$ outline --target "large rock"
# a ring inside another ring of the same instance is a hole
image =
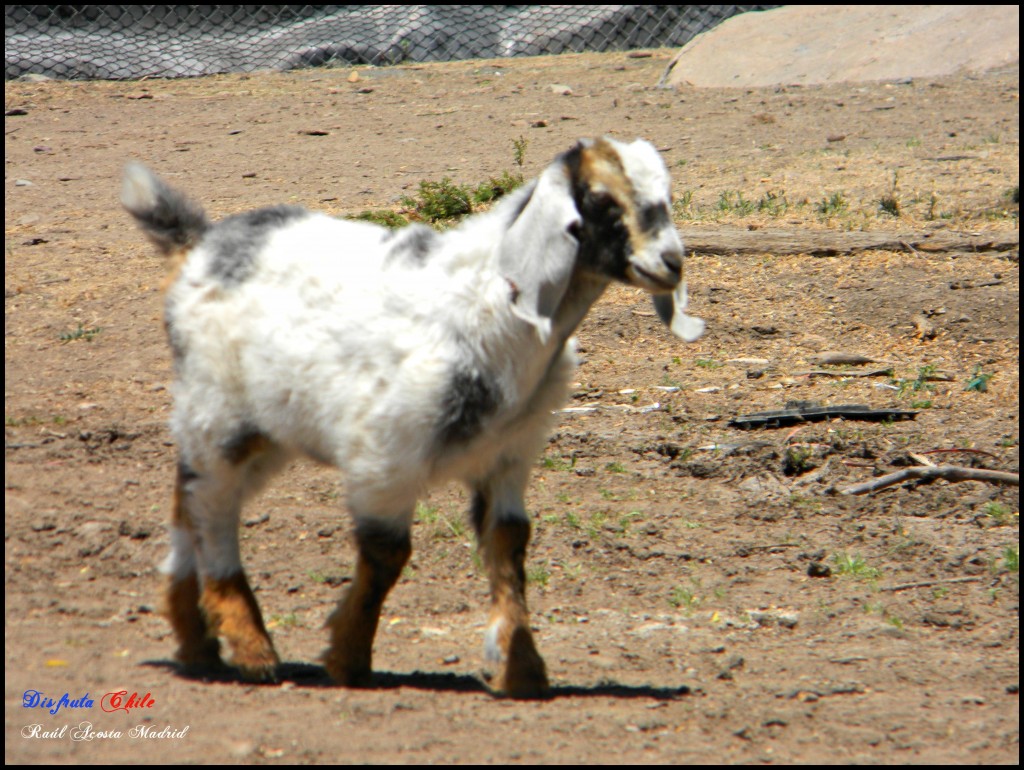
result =
[[[672,86],[690,85],[699,87],[758,86],[884,80],[946,75],[962,70],[984,70],[1019,62],[1019,6],[935,6],[786,6],[767,11],[739,14],[698,36],[682,47],[667,81]]]

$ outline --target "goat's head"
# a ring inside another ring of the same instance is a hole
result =
[[[628,145],[609,138],[581,141],[549,167],[534,184],[506,204],[514,216],[507,235],[499,247],[499,261],[509,280],[517,287],[514,312],[535,326],[542,339],[548,339],[550,322],[574,275],[588,278],[597,285],[616,280],[645,289],[654,295],[656,311],[675,334],[690,342],[703,332],[703,322],[685,314],[686,290],[683,275],[683,245],[672,222],[669,174],[655,147],[639,139]]]
[[[570,174],[574,200],[581,219],[570,231],[580,242],[576,268],[607,279],[622,281],[652,292],[658,314],[674,333],[688,341],[696,340],[703,331],[703,321],[686,315],[686,288],[683,271],[683,245],[671,218],[671,194],[669,174],[657,150],[648,142],[639,139],[627,145],[607,137],[591,141],[582,141],[564,156]]]

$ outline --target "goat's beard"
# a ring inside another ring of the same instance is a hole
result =
[[[657,294],[653,296],[654,306],[659,316],[675,335],[687,342],[694,342],[702,336],[705,326],[703,319],[688,315],[685,311],[688,304],[688,295],[685,281],[680,281],[673,293]]]

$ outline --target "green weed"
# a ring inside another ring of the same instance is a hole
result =
[[[79,324],[77,329],[67,332],[61,333],[59,336],[60,341],[65,344],[74,341],[81,340],[90,341],[96,337],[103,329],[99,327],[88,329]]]
[[[899,172],[898,170],[893,173],[893,178],[889,193],[881,197],[879,201],[879,208],[884,213],[894,217],[899,217],[901,214],[901,207],[899,197],[897,192]]]
[[[364,221],[383,226],[392,229],[396,229],[407,226],[409,222],[405,217],[398,213],[390,210],[383,209],[378,211],[370,210],[366,210],[358,214],[346,217],[347,219],[359,221]]]
[[[1019,523],[1019,514],[1013,511],[1008,507],[997,502],[990,502],[983,507],[983,512],[992,522],[994,526],[1007,526]]]
[[[845,575],[861,580],[865,580],[869,581],[877,579],[881,573],[879,569],[869,566],[862,557],[848,554],[836,554],[833,558],[836,568],[836,574]]]
[[[823,198],[816,208],[819,215],[823,218],[827,218],[840,215],[848,211],[848,204],[841,192],[835,192],[830,196]]]
[[[745,199],[741,192],[733,191],[724,191],[720,195],[717,205],[717,210],[722,213],[726,214],[731,213],[741,216],[745,216],[753,213],[756,209],[756,204]]]
[[[1017,546],[1008,546],[1004,549],[1003,556],[1003,565],[1009,572],[1019,574],[1019,545]]]

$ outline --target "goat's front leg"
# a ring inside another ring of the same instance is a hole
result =
[[[519,698],[543,697],[548,690],[546,667],[535,645],[530,628],[530,618],[526,600],[525,556],[530,534],[530,522],[523,505],[521,485],[490,484],[476,491],[473,502],[472,516],[489,579],[492,599],[491,617],[486,636],[486,656],[502,667],[494,682],[494,690],[510,697]]]
[[[365,519],[356,524],[356,535],[358,554],[355,577],[351,586],[327,622],[330,629],[330,647],[323,656],[328,672],[337,683],[351,687],[364,687],[370,685],[372,678],[372,648],[382,606],[387,595],[398,579],[411,554],[411,540],[408,526],[402,523],[397,530],[386,523]]]

